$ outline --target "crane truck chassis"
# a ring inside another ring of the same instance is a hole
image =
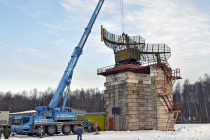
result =
[[[82,36],[78,45],[74,50],[70,60],[58,86],[53,97],[48,106],[39,106],[35,108],[35,109],[37,113],[35,116],[16,116],[13,120],[11,127],[12,134],[13,133],[22,134],[26,134],[31,135],[35,134],[38,136],[43,135],[46,133],[51,136],[57,133],[57,134],[62,132],[67,135],[71,132],[76,133],[77,127],[79,125],[84,122],[82,121],[77,121],[77,117],[75,113],[71,111],[71,108],[69,108],[65,107],[68,96],[68,94],[65,94],[63,104],[61,108],[58,108],[57,106],[62,96],[64,91],[66,88],[70,88],[71,81],[73,76],[73,72],[76,65],[81,54],[82,54],[83,48],[90,33],[96,19],[104,2],[104,0],[99,0],[99,1],[93,14]]]
[[[23,135],[27,135],[31,136],[34,135],[38,136],[38,137],[42,135],[42,136],[46,134],[44,133],[47,133],[47,135],[52,136],[55,134],[60,134],[61,132],[66,135],[70,134],[71,132],[75,134],[77,133],[77,129],[78,125],[80,125],[87,124],[83,127],[86,129],[91,125],[91,121],[87,120],[77,120],[73,121],[55,122],[44,122],[42,118],[42,122],[38,122],[37,120],[40,120],[35,116],[24,116],[22,117],[18,116],[13,119],[13,120],[11,128],[12,130],[12,135],[19,134]],[[36,123],[33,123],[34,122]],[[23,125],[20,125],[21,124]]]

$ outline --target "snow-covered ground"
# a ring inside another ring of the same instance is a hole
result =
[[[112,131],[100,132],[100,134],[88,133],[83,134],[83,140],[210,140],[210,124],[177,124],[175,128],[176,131],[172,132],[168,132],[152,130],[142,131],[126,131],[122,132],[118,131]],[[41,140],[77,140],[77,136],[72,134],[70,135],[60,135],[50,136],[46,136]],[[24,140],[36,140],[41,139],[34,136],[32,137],[17,135],[16,136],[10,137],[10,139],[17,140],[21,139]]]

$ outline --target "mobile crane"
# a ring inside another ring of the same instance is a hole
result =
[[[69,108],[65,107],[68,96],[65,93],[63,104],[61,108],[58,108],[57,106],[61,98],[66,87],[70,87],[74,69],[81,54],[82,54],[83,48],[90,33],[96,19],[104,2],[104,0],[99,0],[99,1],[93,14],[86,28],[78,45],[74,50],[69,63],[58,86],[52,99],[48,106],[39,106],[35,108],[35,109],[37,113],[35,116],[16,116],[13,120],[11,127],[11,131],[18,134],[26,134],[31,135],[35,134],[38,136],[43,135],[46,133],[51,136],[55,134],[58,134],[62,132],[63,134],[68,135],[71,131],[76,134],[77,126],[82,123],[80,122],[82,121],[77,121],[77,117],[75,113],[71,112],[71,108]]]

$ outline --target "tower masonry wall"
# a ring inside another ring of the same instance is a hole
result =
[[[163,93],[162,89],[165,83],[166,78],[163,71],[159,68],[155,66],[150,66],[150,74],[137,73],[131,72],[122,72],[115,74],[111,74],[106,76],[106,83],[104,84],[106,88],[105,93],[105,99],[106,103],[105,106],[106,110],[106,114],[105,129],[110,130],[112,124],[110,122],[110,118],[113,118],[113,130],[117,131],[121,131],[130,130],[130,131],[137,130],[166,130],[166,126],[169,115],[161,100],[157,95],[159,93]],[[120,114],[112,114],[112,107],[120,107]]]

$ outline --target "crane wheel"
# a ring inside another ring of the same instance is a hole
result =
[[[73,125],[72,128],[72,132],[75,134],[77,134],[77,129],[79,125]]]
[[[52,125],[51,125],[47,127],[47,133],[49,136],[53,136],[56,132],[56,127]]]
[[[41,137],[39,136],[43,135],[41,136],[45,135],[46,131],[45,127],[38,126],[35,128],[39,130],[38,131],[36,134],[37,137]],[[31,135],[32,136],[34,134],[30,133],[29,132],[29,137]]]
[[[66,135],[68,135],[71,131],[71,126],[69,125],[64,125],[62,129],[62,133]]]

